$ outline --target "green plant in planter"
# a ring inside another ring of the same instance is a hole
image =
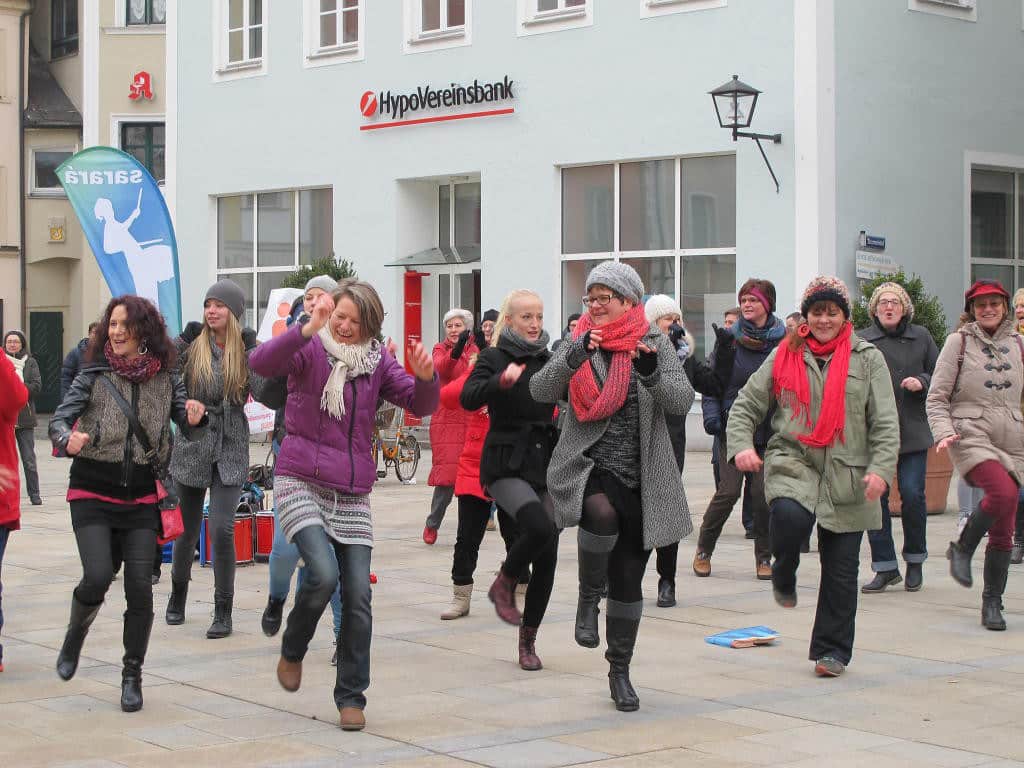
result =
[[[914,307],[914,317],[912,322],[927,329],[940,349],[944,343],[948,333],[945,312],[937,297],[925,291],[922,278],[917,275],[907,276],[902,269],[895,273],[878,276],[862,284],[860,297],[853,306],[853,323],[856,330],[872,325],[873,320],[868,311],[868,302],[875,289],[880,285],[887,282],[897,283],[905,289]]]
[[[336,261],[333,257],[329,256],[318,259],[310,264],[301,267],[295,272],[287,276],[282,282],[280,287],[304,289],[308,281],[315,276],[322,275],[328,275],[337,281],[343,279],[357,276],[352,264],[347,260]]]

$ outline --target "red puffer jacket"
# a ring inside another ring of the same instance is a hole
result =
[[[0,466],[13,473],[13,481],[10,487],[0,493],[0,526],[15,530],[20,529],[20,485],[18,473],[18,457],[14,433],[19,414],[28,402],[28,391],[5,354],[0,354]]]
[[[484,444],[489,428],[489,419],[487,405],[475,411],[466,413],[464,445],[458,460],[455,484],[455,496],[469,495],[484,499],[491,498],[483,491],[480,481],[480,461]],[[464,385],[469,375],[468,371],[441,389],[441,408],[462,409],[459,400]]]
[[[456,403],[454,408],[447,408],[443,403],[431,417],[429,433],[431,446],[431,470],[427,481],[430,486],[455,486],[458,461],[463,448],[466,423],[469,414]],[[435,369],[442,387],[459,378],[468,371],[471,356],[480,352],[470,338],[458,360],[452,360],[451,355],[454,343],[446,339],[434,347],[432,355]]]

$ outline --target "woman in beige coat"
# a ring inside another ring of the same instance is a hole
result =
[[[1024,345],[1009,307],[1009,294],[997,280],[979,280],[965,293],[965,310],[972,320],[947,338],[935,367],[926,407],[929,423],[939,451],[949,449],[957,469],[968,484],[985,492],[980,506],[972,512],[957,541],[951,542],[947,553],[952,577],[964,587],[972,587],[971,557],[986,532],[990,535],[985,555],[982,624],[989,630],[1005,630],[1001,598],[1006,585],[1019,488],[1024,477],[1024,417],[1021,410],[1022,380],[1024,376]]]

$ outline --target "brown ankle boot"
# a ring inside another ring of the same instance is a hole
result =
[[[542,663],[536,653],[535,644],[538,628],[533,628],[524,626],[520,626],[518,647],[519,657],[519,664],[522,669],[528,671],[536,671],[542,669]]]
[[[280,684],[287,691],[294,692],[298,690],[301,684],[302,668],[302,661],[290,661],[281,655],[277,668],[277,677]]]
[[[488,592],[488,596],[494,605],[498,617],[507,623],[515,625],[519,625],[521,621],[521,615],[515,603],[515,589],[517,578],[506,575],[500,568],[498,574]]]

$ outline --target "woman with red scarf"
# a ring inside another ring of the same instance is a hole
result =
[[[21,409],[27,404],[29,395],[27,388],[17,374],[13,365],[5,355],[0,355],[0,569],[10,533],[20,528],[20,489],[17,465],[18,457],[14,432]],[[3,647],[0,643],[0,672],[3,672]],[[3,627],[2,603],[0,603],[0,632]],[[2,598],[2,581],[0,581],[0,598]]]
[[[72,457],[68,495],[72,524],[83,569],[83,577],[73,592],[69,625],[57,662],[58,676],[69,681],[76,672],[84,640],[101,607],[113,577],[112,547],[116,539],[123,557],[126,610],[124,614],[121,709],[127,713],[142,709],[141,672],[153,621],[152,567],[157,535],[161,522],[157,504],[164,494],[153,464],[166,467],[171,453],[169,422],[173,420],[182,432],[178,439],[190,439],[207,417],[202,402],[187,399],[184,383],[172,371],[177,356],[160,313],[149,300],[130,295],[112,299],[88,346],[80,372],[49,423],[49,435],[59,454]],[[124,408],[130,407],[157,457],[152,462],[130,425]]]
[[[881,528],[880,498],[895,474],[899,447],[899,421],[888,367],[880,350],[851,332],[849,291],[837,277],[818,276],[803,293],[801,312],[808,319],[774,351],[741,391],[731,411],[727,430],[728,458],[742,472],[765,471],[765,494],[771,509],[772,581],[776,603],[786,608],[797,604],[796,578],[801,546],[817,519],[821,578],[809,655],[819,676],[834,677],[842,674],[852,657],[858,588],[859,551],[864,531]],[[763,463],[753,445],[754,431],[773,410],[772,432]]]
[[[607,580],[606,629],[610,693],[618,711],[635,711],[640,703],[628,675],[642,612],[642,578],[652,549],[676,543],[693,531],[665,415],[687,413],[695,395],[669,338],[647,320],[642,302],[645,288],[637,272],[626,264],[608,261],[597,265],[587,277],[584,302],[588,309],[575,327],[572,340],[562,344],[545,367],[530,380],[530,391],[535,401],[553,403],[568,396],[569,407],[546,476],[554,507],[555,524],[560,528],[578,525],[579,595],[575,633],[576,643],[589,648],[598,647],[598,606],[603,586]]]

